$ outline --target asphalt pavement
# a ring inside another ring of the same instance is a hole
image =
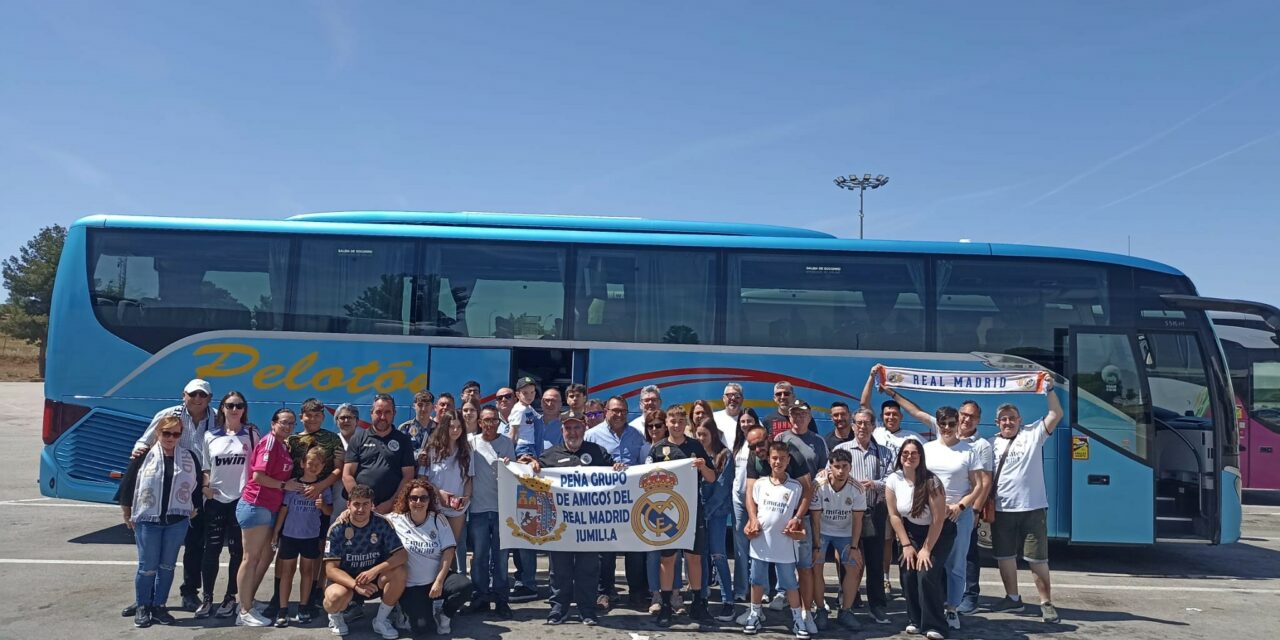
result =
[[[118,507],[41,498],[37,484],[43,390],[39,383],[0,383],[0,449],[6,462],[0,466],[0,564],[0,638],[29,639],[146,638],[216,639],[227,638],[333,638],[321,619],[306,627],[255,629],[232,627],[232,619],[195,620],[190,613],[177,611],[178,625],[136,630],[119,610],[131,600],[136,551]],[[1055,602],[1063,620],[1058,625],[1040,622],[1033,605],[1025,615],[986,614],[964,617],[962,630],[949,637],[998,640],[1030,638],[1158,638],[1162,640],[1270,635],[1280,624],[1280,493],[1247,493],[1242,541],[1232,545],[1165,544],[1147,548],[1123,548],[1054,546],[1051,552]],[[601,617],[601,626],[591,628],[577,624],[549,627],[542,624],[548,610],[544,602],[515,605],[516,619],[507,621],[460,615],[453,623],[454,638],[528,638],[554,636],[559,640],[597,638],[628,640],[692,637],[692,629],[657,629],[648,613],[618,608]],[[890,605],[891,625],[876,625],[865,619],[863,631],[854,633],[833,626],[817,638],[907,638],[901,597]],[[981,575],[984,598],[1003,595],[994,567],[986,567]],[[791,638],[778,613],[761,637]],[[352,624],[350,639],[376,638],[366,618]],[[1036,601],[1029,572],[1020,572],[1022,594]],[[740,627],[697,633],[722,638],[742,636]],[[176,583],[169,602],[178,602]],[[545,587],[545,563],[539,577]]]

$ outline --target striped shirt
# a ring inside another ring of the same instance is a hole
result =
[[[850,476],[852,480],[859,481],[872,480],[874,484],[873,489],[867,493],[867,500],[868,506],[875,506],[883,500],[884,492],[884,479],[893,472],[894,461],[892,452],[888,448],[881,445],[872,440],[867,449],[863,449],[858,446],[858,441],[855,439],[836,446],[836,450],[842,450],[849,451],[852,457]]]

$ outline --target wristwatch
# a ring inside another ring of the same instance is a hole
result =
[[[960,510],[963,511],[969,508],[967,506],[963,503],[959,503]]]

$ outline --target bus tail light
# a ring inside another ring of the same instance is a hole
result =
[[[43,425],[43,440],[46,445],[51,445],[69,428],[80,420],[91,410],[87,407],[46,399],[44,404]]]

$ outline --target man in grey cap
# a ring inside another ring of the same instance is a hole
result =
[[[205,433],[214,427],[214,414],[209,408],[212,392],[210,384],[205,380],[196,378],[189,381],[183,389],[183,400],[181,404],[163,409],[155,414],[150,424],[135,443],[131,457],[135,458],[147,451],[157,425],[164,418],[175,416],[182,420],[183,428],[179,445],[194,452],[202,451]],[[191,521],[184,541],[183,570],[183,579],[180,589],[183,609],[195,612],[201,603],[198,591],[201,583],[201,569],[204,546],[204,512],[199,512]],[[124,615],[133,616],[132,606],[125,609]]]

